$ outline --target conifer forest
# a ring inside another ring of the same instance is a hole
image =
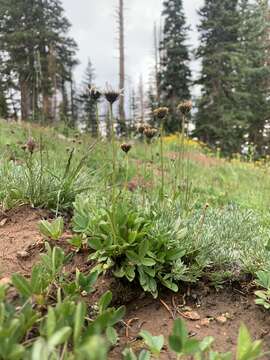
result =
[[[270,360],[270,4],[268,0],[80,0],[0,0],[0,360]]]

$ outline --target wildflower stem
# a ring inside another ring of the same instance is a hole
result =
[[[153,144],[151,143],[149,143],[150,151],[150,156],[151,162],[150,160],[151,168],[151,182],[153,183],[153,187],[155,188],[154,177],[154,163],[153,148]]]
[[[163,123],[160,128],[160,149],[161,167],[161,193],[160,191],[161,196],[161,200],[165,199],[164,198],[164,155],[163,132]]]
[[[111,102],[109,107],[110,111],[110,130],[111,134],[112,152],[112,164],[113,168],[112,181],[112,197],[113,205],[115,200],[116,184],[116,148],[115,137],[114,128],[113,109],[113,105]]]
[[[40,136],[40,142],[39,146],[40,158],[40,166],[39,183],[39,191],[40,197],[42,192],[43,175],[44,166],[43,161],[43,141],[41,133]]]
[[[127,152],[126,155],[126,171],[125,186],[126,190],[128,190],[128,179],[129,163],[129,156]]]
[[[98,102],[96,102],[96,119],[97,133],[97,137],[99,141],[100,138],[100,132],[99,115]]]
[[[180,149],[179,154],[179,173],[180,175],[180,170],[182,170],[181,173],[181,177],[183,180],[185,175],[184,172],[184,162],[185,144],[185,119],[186,121],[185,115],[182,115],[181,133]],[[181,166],[181,161],[183,164],[182,169]]]

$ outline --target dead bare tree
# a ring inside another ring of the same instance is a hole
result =
[[[159,39],[157,25],[155,21],[154,26],[154,48],[155,66],[155,78],[156,92],[157,102],[159,105],[160,101],[160,91],[159,68],[159,44],[160,40]]]
[[[119,104],[119,130],[120,134],[124,134],[126,131],[125,107],[125,51],[125,42],[124,13],[124,0],[119,0],[119,6],[117,16],[118,14],[118,21],[119,29],[118,27],[119,35],[119,87],[122,91],[122,96],[120,97]]]
[[[139,81],[138,92],[138,96],[139,110],[140,122],[144,123],[145,121],[145,99],[144,88],[144,84],[142,75],[141,74]]]

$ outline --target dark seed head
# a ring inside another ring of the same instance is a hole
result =
[[[140,123],[137,127],[137,131],[141,134],[144,134],[144,131],[149,128],[150,128],[148,124],[144,123]]]
[[[32,155],[35,149],[36,149],[37,145],[34,139],[33,138],[29,138],[29,139],[26,144],[26,148]]]
[[[181,102],[178,106],[178,110],[180,110],[180,112],[184,115],[185,115],[189,114],[192,108],[192,101],[188,100],[185,100]]]
[[[151,139],[157,134],[157,130],[154,128],[146,128],[144,131],[144,136],[145,134],[146,138],[150,140]]]
[[[169,109],[166,107],[162,107],[158,108],[153,112],[156,117],[161,120],[165,118],[168,114],[169,113]]]
[[[88,86],[90,97],[91,99],[96,102],[99,100],[102,95],[102,93],[93,86],[88,85],[90,86]]]
[[[117,91],[112,89],[107,89],[104,93],[104,95],[107,101],[111,104],[112,104],[117,101],[121,94],[121,91]]]
[[[127,144],[125,143],[120,146],[123,152],[127,153],[126,154],[131,150],[132,146],[131,144]]]

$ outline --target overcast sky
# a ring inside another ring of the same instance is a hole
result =
[[[116,8],[119,0],[62,0],[68,17],[72,24],[72,35],[78,43],[79,49],[78,57],[81,63],[76,70],[76,82],[80,83],[84,71],[87,64],[87,59],[90,58],[96,71],[96,86],[104,87],[107,82],[117,87],[118,81],[117,38],[116,27]],[[149,75],[153,62],[153,25],[155,21],[159,22],[162,9],[162,0],[125,0],[125,28],[126,37],[125,41],[126,53],[126,69],[127,83],[137,84],[140,74],[143,74],[144,81],[148,80]],[[203,0],[184,0],[184,3],[187,21],[191,28],[189,43],[192,49],[197,43],[196,25],[198,22],[197,10],[203,5]],[[195,71],[198,67],[193,64]]]

